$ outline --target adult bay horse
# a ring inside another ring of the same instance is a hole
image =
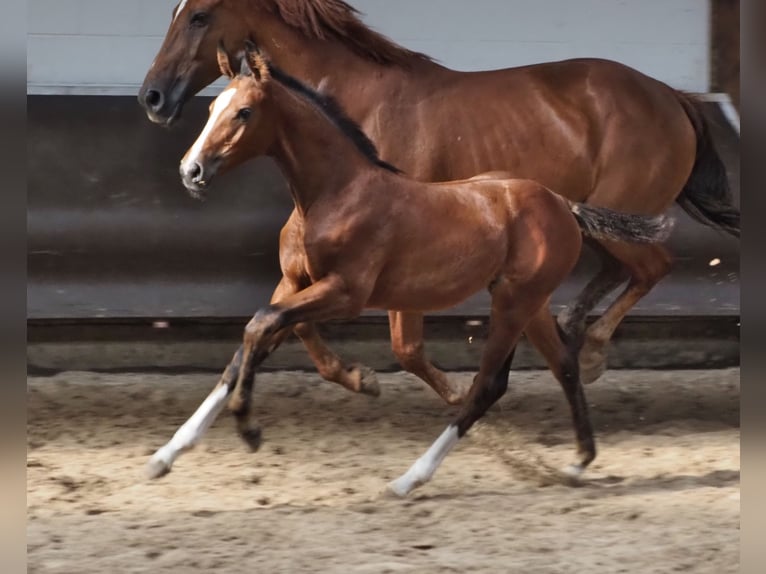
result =
[[[571,200],[631,213],[661,214],[676,200],[694,219],[739,237],[739,212],[733,205],[725,172],[698,101],[615,61],[581,59],[470,74],[447,69],[424,55],[402,48],[364,25],[353,8],[341,0],[182,0],[174,10],[170,27],[140,91],[139,100],[153,121],[169,125],[178,117],[186,100],[220,76],[215,48],[222,39],[227,47],[239,47],[250,37],[286,72],[316,87],[321,81],[376,144],[382,157],[420,181],[448,181],[494,170],[511,171],[516,177],[536,180]],[[606,345],[624,316],[671,268],[671,255],[664,246],[591,239],[603,263],[600,271],[559,317],[559,324],[579,348],[583,381],[592,382],[604,371]],[[419,376],[451,402],[460,401],[461,391],[450,386],[448,378],[425,358],[421,314],[389,312],[393,351],[404,368]],[[316,365],[324,378],[359,387],[364,373],[346,366],[312,333],[313,356],[322,358]],[[586,317],[604,297],[628,280],[627,286],[602,316],[586,330]],[[295,218],[291,218],[282,237],[298,236]]]
[[[544,336],[544,351],[571,407],[579,458],[569,471],[579,475],[595,457],[595,445],[575,353],[562,341],[547,307],[552,293],[568,275],[579,257],[583,234],[626,241],[658,241],[668,237],[669,218],[622,214],[571,202],[531,180],[499,179],[497,175],[445,183],[424,183],[402,176],[397,169],[380,159],[374,145],[330,96],[316,91],[275,67],[251,46],[234,77],[227,53],[219,49],[220,68],[233,79],[212,105],[208,124],[181,161],[180,173],[185,186],[195,195],[204,193],[215,176],[255,156],[268,155],[274,159],[288,181],[296,211],[301,217],[303,250],[293,259],[282,259],[283,277],[270,305],[258,311],[245,329],[244,342],[211,395],[175,436],[150,459],[150,476],[166,474],[179,453],[193,444],[227,401],[237,418],[240,435],[256,448],[261,435],[249,418],[255,369],[293,329],[307,323],[357,317],[365,308],[394,309],[419,313],[451,307],[487,287],[492,299],[489,334],[476,377],[457,418],[421,461],[390,487],[401,496],[428,480],[449,450],[507,389],[511,359],[518,339],[534,316]]]

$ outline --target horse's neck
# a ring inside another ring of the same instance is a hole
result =
[[[271,153],[290,185],[296,207],[301,213],[306,213],[315,202],[322,198],[327,198],[344,189],[355,179],[366,171],[377,169],[339,128],[310,103],[273,80],[270,92],[276,103],[279,116],[276,127],[276,140]]]
[[[272,14],[256,14],[250,25],[256,40],[277,66],[289,74],[316,87],[325,80],[328,89],[354,120],[361,121],[381,102],[377,97],[359,97],[360,85],[369,94],[381,94],[396,92],[397,86],[406,82],[409,94],[414,94],[420,84],[426,85],[431,74],[442,74],[450,71],[435,63],[415,56],[405,65],[382,65],[362,56],[340,41],[332,39],[320,40],[308,37],[301,31],[286,24],[278,17]]]

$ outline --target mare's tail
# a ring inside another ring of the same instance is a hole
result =
[[[688,95],[677,92],[678,98],[695,130],[697,141],[697,153],[692,172],[684,188],[676,201],[692,218],[703,224],[726,232],[736,237],[740,238],[740,211],[734,205],[725,166],[715,147],[708,123],[702,111],[700,102]]]

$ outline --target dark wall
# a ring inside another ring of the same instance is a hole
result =
[[[740,4],[739,0],[713,0],[712,7],[712,89],[719,92],[728,93],[737,109],[739,109],[740,93]]]
[[[208,200],[203,204],[188,197],[178,179],[178,162],[205,122],[209,98],[195,98],[180,125],[170,131],[148,123],[134,97],[29,96],[28,101],[28,313],[30,318],[247,316],[266,302],[279,276],[277,253],[278,234],[292,207],[281,176],[269,160],[260,160],[218,180]],[[738,242],[681,217],[671,244],[679,259],[674,274],[637,308],[638,314],[739,314]],[[715,106],[710,105],[715,131],[737,195],[739,191],[738,141]],[[593,259],[586,256],[574,279],[561,290],[556,301],[566,301],[593,270]],[[462,307],[462,313],[485,313],[487,298],[481,295]],[[724,263],[713,269],[707,265],[715,257]]]

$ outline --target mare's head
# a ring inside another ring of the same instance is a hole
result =
[[[300,58],[301,54],[291,52],[278,42],[272,27],[277,21],[283,30],[318,43],[317,48],[326,48],[329,42],[336,42],[368,62],[386,66],[395,65],[407,66],[414,60],[429,60],[427,56],[409,51],[366,26],[360,19],[357,10],[343,0],[181,0],[172,14],[171,22],[163,43],[145,78],[138,97],[148,116],[153,122],[169,125],[178,117],[184,104],[195,94],[218,78],[220,74],[216,59],[216,48],[222,40],[227,47],[240,46],[253,35],[256,39],[263,38],[265,48],[278,51],[284,66],[286,59]],[[277,43],[271,49],[268,42]]]
[[[249,35],[241,11],[251,9],[251,3],[240,0],[181,0],[172,13],[172,19],[163,43],[140,89],[138,99],[151,121],[169,126],[179,115],[184,104],[199,91],[220,77],[216,56],[217,45],[225,38],[225,44],[241,46]]]
[[[266,97],[271,77],[270,64],[249,42],[244,54],[239,62],[239,73],[233,73],[229,56],[220,44],[217,50],[217,59],[220,73],[232,79],[230,83],[211,104],[208,122],[194,144],[186,153],[181,161],[180,172],[183,184],[194,197],[201,199],[208,184],[217,173],[225,172],[250,158],[265,154],[275,138],[275,115],[271,110],[271,99]]]

